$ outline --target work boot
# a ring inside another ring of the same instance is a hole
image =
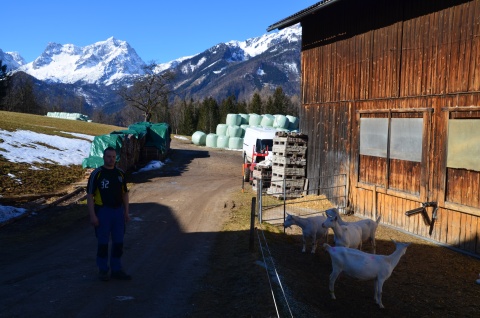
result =
[[[132,279],[131,275],[130,275],[126,273],[122,270],[118,270],[120,271],[112,271],[111,276],[112,278],[120,280],[130,280]]]

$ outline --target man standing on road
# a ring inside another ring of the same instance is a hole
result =
[[[99,278],[103,281],[108,281],[109,277],[108,273],[111,268],[111,278],[123,280],[130,280],[131,276],[125,273],[121,264],[121,257],[123,253],[123,247],[125,228],[125,223],[130,220],[129,211],[129,199],[124,172],[115,166],[116,160],[116,150],[112,147],[107,147],[104,151],[103,155],[104,165],[94,170],[89,177],[87,188],[87,202],[91,224],[95,227],[95,231],[98,243],[96,262],[99,269]],[[109,246],[110,236],[112,240],[112,244],[109,263]]]

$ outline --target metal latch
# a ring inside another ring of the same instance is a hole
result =
[[[437,202],[424,202],[421,207],[411,210],[405,212],[405,215],[410,217],[412,215],[416,214],[421,213],[424,221],[425,225],[430,226],[429,233],[429,235],[431,235],[433,231],[433,227],[436,219],[437,219],[437,213],[438,207]],[[429,216],[426,209],[428,207],[432,207],[434,208],[432,214],[432,218],[431,220]]]

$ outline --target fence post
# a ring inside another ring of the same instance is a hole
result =
[[[261,177],[259,180],[258,178],[257,189],[258,207],[258,211],[259,221],[260,225],[262,222],[262,203],[263,205],[262,198],[262,194],[263,180]]]
[[[284,173],[283,184],[283,219],[285,222],[286,214],[286,177]],[[284,234],[286,230],[285,231],[285,226],[284,229]]]
[[[244,164],[242,164],[242,193],[244,193],[244,189],[245,175],[245,164],[246,160],[245,159],[246,155],[245,151],[243,154],[243,160]]]
[[[254,245],[254,223],[256,204],[256,198],[254,197],[252,197],[251,206],[251,215],[250,230],[249,249],[251,251],[253,251]]]

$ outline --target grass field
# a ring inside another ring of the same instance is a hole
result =
[[[20,130],[28,130],[34,132],[71,138],[71,135],[63,133],[61,132],[66,132],[86,134],[94,136],[106,134],[119,129],[125,129],[121,127],[96,123],[56,118],[38,115],[0,111],[0,129],[11,131]]]
[[[61,191],[66,186],[83,178],[84,174],[84,169],[79,165],[63,166],[45,163],[36,165],[36,170],[31,170],[31,164],[11,162],[7,161],[2,155],[2,146],[3,140],[0,139],[0,195],[6,197],[27,194],[49,193]],[[120,127],[89,122],[78,121],[48,117],[44,116],[19,113],[0,111],[0,129],[9,131],[26,130],[49,135],[56,135],[68,138],[74,137],[67,133],[76,133],[94,136],[106,134],[119,129],[124,129],[124,127]],[[9,173],[15,175],[17,179],[13,179],[7,176]]]

